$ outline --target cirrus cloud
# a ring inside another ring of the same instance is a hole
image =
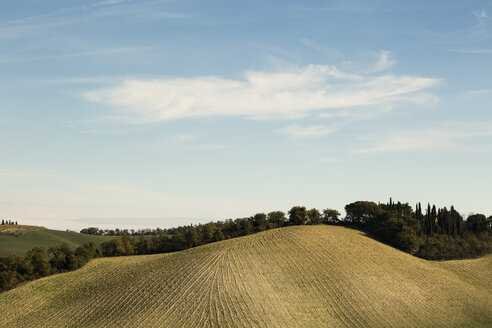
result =
[[[434,128],[408,129],[392,130],[374,134],[369,136],[358,138],[367,143],[367,147],[356,150],[356,154],[381,153],[422,151],[443,151],[457,149],[471,151],[487,151],[490,147],[490,138],[492,135],[492,123],[488,122],[451,122]]]
[[[132,122],[141,123],[193,117],[220,116],[240,116],[258,119],[291,119],[305,116],[315,111],[325,111],[333,109],[387,105],[395,105],[403,103],[421,104],[436,101],[438,97],[425,91],[438,83],[439,79],[416,76],[390,75],[369,76],[344,72],[335,67],[320,65],[310,65],[299,69],[282,72],[266,72],[250,71],[245,73],[243,79],[229,79],[213,76],[183,78],[143,79],[127,79],[117,85],[87,92],[83,95],[87,100],[115,107],[119,116]]]

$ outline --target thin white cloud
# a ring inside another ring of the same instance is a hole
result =
[[[320,137],[326,135],[331,134],[337,131],[337,128],[330,127],[323,125],[309,126],[305,127],[296,125],[291,125],[277,130],[278,133],[290,135],[290,136],[303,138],[306,137]]]
[[[477,18],[477,23],[474,27],[469,30],[473,34],[487,34],[488,32],[488,21],[490,18],[485,10],[480,10],[482,11],[476,11],[471,13]]]
[[[375,65],[369,72],[372,73],[383,71],[388,69],[393,66],[396,62],[396,61],[390,58],[390,52],[388,51],[380,51],[378,57],[378,61]]]
[[[476,138],[488,137],[492,136],[492,123],[454,123],[439,127],[427,129],[395,130],[379,134],[368,136],[360,139],[369,144],[364,148],[359,149],[355,152],[359,154],[419,151],[440,151],[456,149],[466,149],[470,150],[475,149],[480,149],[480,144],[474,143],[472,147],[468,147],[466,142],[472,139],[476,142]],[[487,148],[491,147],[488,144]]]
[[[389,75],[365,76],[343,72],[336,67],[320,65],[310,65],[299,69],[280,72],[267,72],[249,71],[244,74],[244,79],[229,79],[213,76],[185,78],[169,78],[148,80],[138,79],[129,79],[114,87],[98,89],[84,93],[86,100],[115,107],[122,118],[137,123],[151,122],[193,117],[220,116],[240,116],[261,119],[286,119],[305,116],[314,111],[370,106],[393,105],[404,103],[420,104],[434,101],[438,98],[423,91],[437,84],[439,79],[416,76]]]
[[[157,1],[145,1],[137,2],[134,0],[108,0],[85,5],[64,8],[59,10],[38,15],[26,17],[6,22],[0,24],[0,38],[13,38],[49,29],[72,25],[79,23],[87,24],[90,20],[104,19],[108,17],[119,17],[117,22],[134,23],[165,19],[170,19],[189,18],[189,14],[168,11],[161,8],[161,2]]]
[[[342,54],[336,50],[326,45],[318,43],[314,41],[309,39],[304,38],[300,40],[304,45],[320,53],[329,58],[340,59],[344,58]]]
[[[109,48],[96,50],[76,52],[74,53],[65,53],[53,55],[36,56],[20,57],[18,56],[0,57],[0,63],[8,63],[25,62],[39,60],[45,60],[60,59],[78,57],[104,56],[111,55],[115,55],[124,53],[137,52],[141,52],[150,48],[136,48]]]
[[[489,30],[489,23],[490,17],[485,10],[481,10],[470,13],[476,18],[476,24],[469,28],[465,29],[438,33],[439,32],[428,32],[440,41],[444,41],[448,44],[443,48],[448,51],[466,54],[488,54],[492,53],[492,49],[484,47],[484,45],[488,45],[492,35]]]
[[[479,89],[475,90],[471,90],[463,93],[462,96],[465,98],[471,98],[483,96],[488,95],[492,95],[492,89]]]

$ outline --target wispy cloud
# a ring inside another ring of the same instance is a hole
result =
[[[85,51],[70,53],[65,53],[52,55],[20,57],[18,56],[0,57],[0,63],[11,63],[32,61],[39,60],[46,60],[59,59],[79,57],[104,56],[114,55],[133,52],[141,52],[150,48],[108,48],[96,50]]]
[[[331,134],[337,131],[337,128],[331,127],[325,126],[327,125],[305,126],[291,125],[277,130],[278,133],[290,135],[290,136],[303,138],[306,137],[320,137],[326,135]]]
[[[375,153],[402,152],[417,151],[442,151],[455,149],[466,150],[483,150],[479,144],[475,143],[471,146],[467,145],[466,142],[472,140],[476,141],[476,138],[488,137],[492,136],[492,123],[454,123],[434,128],[405,130],[394,130],[361,138],[359,138],[369,144],[365,147],[357,150],[356,153],[360,154]],[[489,144],[486,149],[490,148]]]
[[[300,40],[304,45],[320,53],[329,58],[339,59],[343,58],[343,55],[338,51],[326,45],[322,44],[319,43],[309,39],[304,38]]]
[[[274,72],[249,71],[244,74],[244,79],[228,79],[215,76],[184,78],[168,78],[148,80],[136,79],[129,79],[114,87],[98,89],[84,93],[85,98],[90,101],[115,107],[123,119],[137,123],[152,122],[191,117],[220,116],[240,116],[261,119],[286,119],[304,116],[316,111],[367,106],[395,105],[403,103],[424,103],[435,101],[437,97],[423,92],[438,83],[439,79],[416,76],[376,75],[367,76],[344,72],[336,67],[320,65],[310,65],[293,70]]]
[[[139,23],[149,21],[165,19],[174,19],[191,17],[189,14],[169,11],[162,8],[162,2],[158,1],[142,1],[138,2],[134,0],[108,0],[90,4],[65,8],[35,16],[26,17],[0,24],[0,38],[13,38],[36,32],[58,27],[73,25],[79,23],[86,23],[100,19],[106,19],[110,17],[118,17],[119,19],[115,22],[119,24],[123,21],[126,23]]]
[[[471,98],[483,96],[488,95],[492,95],[492,89],[479,89],[475,90],[472,90],[465,92],[462,94],[463,98]]]
[[[390,58],[390,52],[388,51],[381,51],[379,52],[378,61],[374,67],[369,70],[369,73],[373,73],[383,71],[388,69],[393,66],[396,62],[396,61]]]
[[[488,22],[490,18],[485,10],[480,10],[482,11],[474,11],[472,14],[476,17],[477,21],[476,25],[470,29],[470,32],[474,34],[479,34],[483,35],[488,33]]]
[[[439,32],[428,32],[440,41],[446,42],[448,44],[444,48],[448,51],[466,54],[488,54],[492,53],[492,49],[484,47],[482,46],[492,38],[492,34],[490,33],[488,24],[490,17],[485,10],[475,11],[470,14],[476,18],[476,24],[469,28],[465,29],[438,33]]]

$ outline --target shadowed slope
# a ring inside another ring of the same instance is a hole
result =
[[[95,260],[80,270],[35,281],[0,295],[0,326],[19,327],[107,326],[178,327],[252,327],[406,327],[410,326],[435,327],[487,326],[492,324],[492,289],[489,281],[492,274],[492,258],[445,262],[430,262],[416,258],[367,237],[355,230],[330,226],[303,226],[277,229],[249,236],[206,245],[178,253],[101,259]]]

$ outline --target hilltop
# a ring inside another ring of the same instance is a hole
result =
[[[98,236],[90,235],[69,231],[63,231],[47,229],[43,227],[24,225],[0,225],[0,256],[6,256],[15,252],[20,255],[24,255],[28,251],[34,247],[39,246],[48,248],[52,246],[58,245],[64,242],[68,243],[70,247],[74,248],[88,241],[94,242],[98,245],[111,238],[107,236]]]
[[[111,326],[118,327],[153,326],[176,327],[248,327],[252,326],[273,327],[467,327],[484,327],[492,325],[492,256],[478,259],[441,262],[433,262],[417,258],[371,239],[359,231],[341,227],[319,225],[315,226],[296,226],[271,230],[256,234],[209,244],[176,253],[96,259],[77,271],[43,278],[26,284],[0,295],[0,326],[17,327],[64,327],[73,326],[92,327]]]
[[[0,225],[0,236],[5,235],[21,235],[29,231],[34,231],[46,229],[45,227],[28,225],[22,225],[6,224],[4,225]]]

